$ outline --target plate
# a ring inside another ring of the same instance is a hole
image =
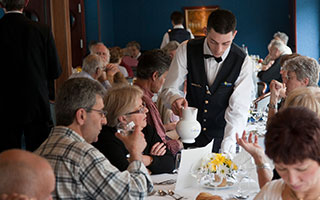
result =
[[[226,186],[218,187],[216,187],[212,185],[208,182],[200,184],[201,186],[205,188],[217,190],[224,189],[228,189],[233,187],[235,183],[230,181],[227,181],[227,182]]]

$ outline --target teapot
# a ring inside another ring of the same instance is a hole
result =
[[[201,127],[200,123],[196,120],[197,116],[198,109],[194,107],[188,107],[186,108],[182,108],[182,117],[176,126],[176,130],[181,139],[182,142],[185,143],[194,143],[195,141],[194,139],[199,135],[201,131]]]

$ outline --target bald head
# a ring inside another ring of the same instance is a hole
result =
[[[51,193],[53,192],[55,184],[55,177],[52,169],[49,163],[43,158],[30,152],[25,151],[16,149],[4,151],[0,155],[0,194],[4,193],[9,194],[15,193],[27,195],[29,197],[39,199],[51,199]]]

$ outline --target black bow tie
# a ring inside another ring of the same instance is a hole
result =
[[[222,59],[221,57],[218,57],[218,58],[212,55],[206,54],[204,54],[204,58],[206,59],[210,58],[214,58],[218,64],[219,63],[223,60]]]

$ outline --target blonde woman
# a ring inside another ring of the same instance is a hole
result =
[[[147,146],[144,151],[143,160],[144,165],[147,167],[152,174],[167,173],[172,172],[174,168],[174,157],[170,151],[166,147],[154,129],[147,125],[146,116],[148,110],[145,106],[142,100],[143,92],[138,86],[123,85],[121,86],[115,87],[108,91],[108,92],[104,99],[105,109],[108,113],[107,116],[108,124],[103,127],[99,136],[98,142],[94,144],[109,160],[114,165],[121,171],[126,170],[129,164],[128,157],[129,152],[126,150],[125,146],[115,135],[117,124],[121,122],[126,123],[133,121],[134,124],[144,128],[142,132],[144,133]]]

